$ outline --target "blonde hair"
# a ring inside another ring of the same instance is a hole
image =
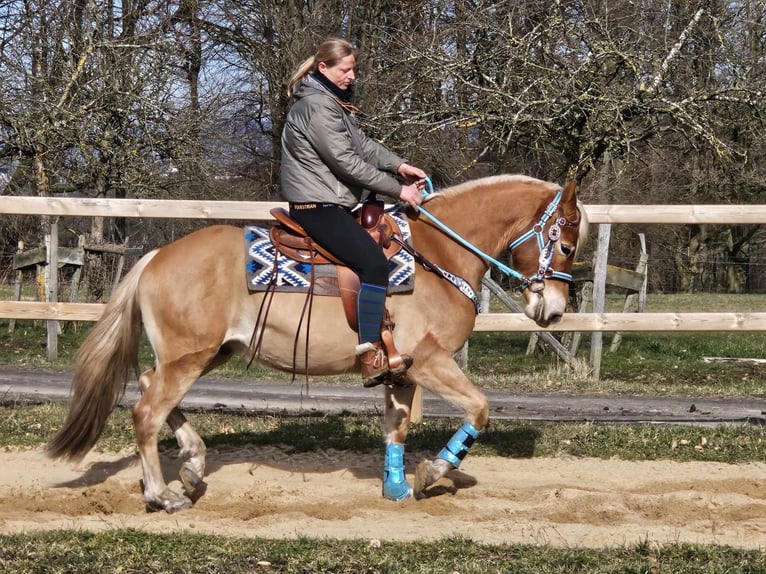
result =
[[[294,88],[298,84],[310,73],[316,70],[319,63],[324,63],[330,68],[344,58],[350,55],[357,56],[357,50],[351,43],[344,39],[338,38],[329,38],[320,44],[317,48],[315,55],[311,56],[302,62],[293,74],[288,83],[287,88],[287,92],[288,98],[292,98],[294,93]]]

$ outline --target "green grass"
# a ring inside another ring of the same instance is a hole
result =
[[[489,388],[512,388],[518,391],[556,391],[602,393],[653,394],[693,396],[742,396],[763,397],[766,393],[766,366],[746,363],[704,363],[703,357],[766,358],[766,333],[626,333],[617,352],[608,351],[609,338],[607,338],[601,364],[601,377],[597,382],[584,374],[573,373],[562,361],[548,353],[526,354],[528,338],[519,334],[505,333],[476,333],[470,338],[468,372],[477,385]],[[588,339],[583,341],[577,357],[586,362],[591,347]]]
[[[754,332],[624,333],[619,348],[613,352],[609,350],[614,333],[604,333],[600,380],[595,381],[585,372],[573,372],[557,356],[539,346],[528,355],[529,335],[502,332],[474,333],[469,341],[467,372],[479,386],[490,388],[512,388],[518,391],[536,392],[547,391],[705,396],[766,397],[766,365],[704,362],[703,357],[766,358],[766,332]],[[648,295],[647,310],[653,312],[761,312],[766,310],[766,295],[680,294],[667,295]],[[590,333],[583,333],[577,357],[583,364],[587,364],[590,354]],[[620,295],[609,295],[606,304],[606,312],[622,312],[624,297]],[[506,312],[502,304],[493,300],[492,312]]]
[[[530,336],[524,333],[474,333],[469,341],[466,372],[479,387],[535,392],[554,391],[602,393],[655,394],[694,396],[766,396],[766,366],[753,364],[705,363],[702,357],[766,358],[766,332],[625,333],[618,351],[608,351],[613,333],[605,333],[600,380],[594,381],[585,370],[573,372],[555,355],[538,347],[534,353],[526,354]],[[73,356],[90,327],[90,323],[66,323],[59,339],[59,358],[52,363],[47,360],[45,327],[43,322],[19,321],[13,334],[8,332],[8,320],[0,322],[0,365],[33,369],[48,368],[69,370]],[[656,312],[676,311],[751,312],[766,309],[766,295],[679,294],[675,295],[649,295],[648,310]],[[255,364],[248,369],[242,359],[234,359],[210,375],[231,378],[265,379],[287,379],[289,375]],[[577,357],[586,365],[590,354],[590,335],[584,333]],[[607,312],[621,311],[624,298],[618,294],[607,297]],[[324,382],[357,384],[357,376],[323,377]],[[151,349],[145,343],[141,348],[140,364],[147,367],[152,363]],[[494,300],[492,311],[504,311],[502,304]]]
[[[133,530],[119,530],[102,533],[73,532],[67,530],[26,535],[0,536],[0,565],[7,573],[82,573],[121,572],[162,574],[265,573],[380,573],[541,574],[587,573],[592,574],[646,573],[751,574],[766,572],[764,552],[689,545],[670,545],[659,548],[648,544],[594,551],[574,548],[548,548],[543,553],[539,547],[524,545],[508,546],[478,545],[463,539],[449,539],[436,542],[408,543],[383,542],[377,545],[364,540],[341,541],[326,539],[268,540],[177,534],[155,535]]]

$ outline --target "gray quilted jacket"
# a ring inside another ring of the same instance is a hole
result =
[[[404,160],[361,132],[352,114],[341,106],[335,95],[308,75],[295,90],[295,100],[288,114],[282,135],[281,191],[285,201],[300,203],[333,203],[352,208],[363,199],[364,189],[398,199],[402,185],[393,177]]]

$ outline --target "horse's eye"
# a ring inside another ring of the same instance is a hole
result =
[[[563,254],[568,257],[569,256],[574,252],[574,246],[567,244],[561,243],[560,245],[560,249]]]

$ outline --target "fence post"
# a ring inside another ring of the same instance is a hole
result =
[[[600,224],[599,229],[597,250],[595,254],[594,269],[593,294],[593,313],[604,313],[605,309],[605,293],[607,270],[609,244],[610,242],[611,224]],[[592,370],[592,379],[596,381],[600,379],[600,373],[603,339],[603,334],[600,330],[592,333],[591,339],[590,362]]]
[[[58,218],[55,218],[49,225],[49,232],[46,238],[47,257],[46,274],[46,301],[50,303],[58,303],[58,263],[59,259],[58,248]],[[56,360],[58,353],[58,341],[59,321],[55,319],[46,321],[47,333],[47,357],[49,361]]]
[[[14,301],[21,301],[21,295],[23,280],[23,268],[19,268],[16,272],[15,282],[14,289]],[[24,249],[24,241],[19,241],[17,245],[17,255],[23,253]],[[15,329],[16,318],[9,321],[9,327],[8,329],[9,333],[13,333]]]
[[[646,249],[645,235],[640,232],[639,237],[641,245],[641,251],[639,261],[636,267],[635,272],[643,274],[643,279],[641,289],[636,292],[632,292],[627,295],[624,304],[623,313],[636,312],[643,312],[645,308],[645,304],[647,280],[647,271],[648,255]],[[622,332],[616,332],[613,337],[610,347],[610,352],[615,352],[619,349],[622,339]]]

